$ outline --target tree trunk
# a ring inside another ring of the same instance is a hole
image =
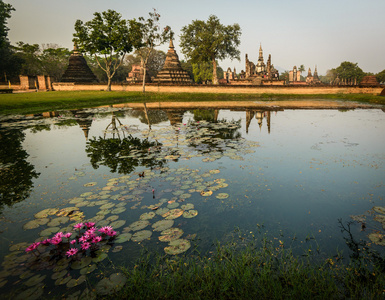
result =
[[[142,89],[143,93],[145,93],[145,87],[146,73],[146,68],[144,65],[143,76],[143,91]]]
[[[217,71],[217,64],[215,58],[212,59],[213,67],[213,84],[216,85],[218,84]]]
[[[112,77],[108,76],[107,89],[106,88],[107,91],[111,91],[111,78]]]

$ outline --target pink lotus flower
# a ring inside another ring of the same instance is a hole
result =
[[[67,256],[69,257],[75,255],[78,251],[78,249],[74,248],[70,248],[66,253]]]
[[[29,246],[27,247],[25,251],[28,252],[29,252],[36,249],[41,243],[42,242],[37,242],[33,243]]]
[[[91,244],[88,242],[86,242],[82,244],[81,247],[82,250],[88,250],[86,249],[90,248]]]
[[[57,238],[55,237],[51,239],[51,244],[56,245],[57,245],[62,242],[62,238]]]
[[[76,243],[76,240],[73,240],[69,243],[72,245]]]
[[[73,233],[69,232],[65,234],[64,237],[66,238],[70,238],[72,234]]]
[[[75,229],[79,229],[83,228],[84,224],[83,223],[79,223],[75,225],[74,226]]]
[[[111,237],[115,236],[117,233],[118,232],[112,230],[108,232],[107,235]]]
[[[100,236],[95,236],[92,241],[92,243],[96,243],[95,244],[102,241],[102,237]]]
[[[110,226],[106,226],[101,228],[100,227],[99,232],[103,233],[108,234],[108,232],[112,231],[114,229]]]
[[[93,222],[87,222],[84,224],[87,228],[91,228],[94,227],[95,223]]]
[[[54,237],[55,238],[62,238],[64,236],[63,232],[59,232],[55,234]]]
[[[51,239],[46,239],[42,241],[41,244],[45,245],[49,245],[51,243]]]
[[[79,238],[79,242],[86,242],[88,240],[88,236],[84,235],[83,236]]]

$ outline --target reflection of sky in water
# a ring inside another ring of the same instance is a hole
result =
[[[261,143],[255,153],[244,155],[245,160],[239,161],[224,157],[211,163],[203,163],[201,157],[167,163],[170,168],[187,167],[193,169],[200,169],[200,173],[212,169],[218,169],[222,172],[213,178],[225,178],[229,186],[219,191],[231,194],[228,199],[220,200],[213,197],[204,200],[198,193],[194,193],[191,199],[199,212],[198,218],[178,221],[186,233],[197,233],[202,239],[201,244],[208,246],[216,239],[221,239],[237,226],[244,230],[255,231],[257,224],[265,224],[267,230],[275,235],[281,229],[288,238],[296,235],[302,240],[309,234],[314,234],[320,244],[331,251],[343,243],[338,226],[337,219],[349,220],[349,215],[362,213],[376,205],[384,205],[383,198],[385,190],[383,184],[385,177],[383,162],[385,158],[383,132],[385,125],[385,114],[379,110],[359,110],[343,112],[332,110],[292,110],[271,112],[270,134],[268,130],[266,114],[260,127],[255,116],[251,121],[247,134],[245,112],[221,110],[217,119],[237,120],[242,119],[240,132],[243,138]],[[31,132],[27,129],[23,147],[30,155],[28,159],[41,174],[34,182],[34,189],[29,199],[4,210],[2,250],[4,254],[10,242],[33,241],[36,237],[28,236],[30,231],[22,231],[21,226],[37,212],[48,207],[67,207],[67,200],[89,190],[82,185],[91,181],[99,181],[99,187],[103,187],[109,178],[123,175],[110,173],[109,168],[102,165],[96,170],[91,167],[85,150],[86,140],[80,126],[60,127],[53,125],[50,131]],[[103,131],[111,120],[111,115],[93,119],[88,137],[103,136]],[[123,116],[119,120],[125,125],[137,125],[141,129],[149,128],[135,117]],[[168,126],[169,122],[164,121],[152,126],[153,131]],[[85,172],[86,176],[68,180],[79,169]],[[185,112],[183,122],[194,119],[192,112]],[[160,189],[164,189],[167,183],[162,181]],[[127,225],[138,219],[127,220]],[[138,216],[145,211],[138,209]]]

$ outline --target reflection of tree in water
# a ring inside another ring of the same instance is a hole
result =
[[[111,172],[116,172],[126,174],[133,172],[137,166],[143,166],[147,168],[162,167],[166,162],[166,160],[158,160],[156,159],[161,150],[161,143],[156,142],[152,142],[147,139],[141,139],[130,135],[122,139],[113,138],[111,139],[106,139],[99,137],[98,139],[94,137],[87,142],[86,151],[94,169],[97,169],[101,165],[108,166],[111,170]]]
[[[188,130],[186,136],[189,141],[189,145],[204,153],[215,151],[222,153],[226,150],[224,143],[235,141],[243,137],[239,131],[241,124],[241,120],[235,121],[227,121],[226,119],[218,120],[218,110],[212,109],[204,110],[198,109],[193,111],[195,122],[189,122]]]
[[[0,209],[5,205],[11,206],[13,204],[24,200],[29,197],[31,191],[33,186],[33,178],[37,178],[40,174],[35,171],[35,167],[27,161],[29,155],[22,147],[22,142],[24,141],[25,135],[22,131],[13,129],[14,130],[0,131],[0,141],[1,145],[0,150]]]
[[[162,122],[168,121],[168,118],[166,113],[162,110],[147,110],[148,120],[149,118],[150,125],[153,125],[158,124]],[[145,115],[145,111],[143,110],[131,110],[130,113],[131,116],[137,118],[143,123],[148,125],[148,123],[147,119]]]

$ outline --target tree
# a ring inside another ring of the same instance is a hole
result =
[[[289,82],[289,71],[284,71],[284,72],[280,74],[279,79],[285,81],[285,83]]]
[[[227,57],[240,60],[240,52],[237,48],[240,44],[240,40],[241,30],[239,25],[235,24],[226,26],[222,25],[217,17],[212,14],[207,21],[195,20],[190,24],[182,28],[182,33],[180,37],[181,41],[180,45],[184,54],[191,59],[192,63],[196,63],[211,62],[213,66],[213,83],[218,85],[217,68],[217,60],[221,60]]]
[[[135,20],[131,20],[130,23],[131,27],[135,29],[139,36],[135,41],[135,45],[136,53],[140,56],[141,60],[141,65],[143,68],[143,94],[145,90],[146,71],[149,59],[151,56],[155,48],[160,45],[173,38],[173,33],[168,25],[162,29],[159,24],[160,15],[154,8],[154,11],[149,13],[149,18],[146,20],[142,17],[139,18],[139,23]]]
[[[384,70],[380,72],[377,74],[376,73],[376,78],[379,83],[385,83],[385,68]]]
[[[38,44],[31,44],[25,43],[20,41],[15,48],[17,56],[23,61],[20,72],[21,75],[28,75],[33,76],[42,74],[41,73],[41,62],[39,57],[40,55],[40,48]]]
[[[305,70],[305,68],[303,64],[301,64],[298,69],[298,71],[299,71],[301,76],[302,76],[302,72],[306,71]]]
[[[205,82],[206,83],[209,81],[213,81],[213,64],[210,62],[202,62],[200,63],[193,63],[192,66],[193,77],[195,82],[197,83],[201,83]],[[217,68],[216,73],[220,75],[217,75],[219,80],[223,78],[223,69],[216,63]]]
[[[71,54],[70,49],[60,47],[56,44],[49,44],[47,45],[43,45],[43,50],[40,56],[41,66],[42,71],[44,75],[48,75],[56,82],[60,81],[65,71],[68,66],[68,60]]]
[[[166,53],[164,51],[158,50],[153,50],[148,59],[146,67],[150,77],[155,77],[159,71],[163,68],[166,57]],[[141,57],[138,51],[137,50],[132,54],[127,56],[125,60],[125,63],[129,72],[132,70],[132,66],[134,65],[141,64]]]
[[[7,26],[7,21],[11,16],[11,12],[16,10],[9,4],[5,3],[1,0],[0,1],[0,78],[4,77],[5,82],[10,78],[6,78],[8,73],[8,76],[13,73],[18,73],[20,66],[21,62],[14,54],[13,48],[10,44],[8,38],[8,33],[9,29]]]
[[[96,61],[100,68],[103,69],[106,74],[108,82],[107,85],[107,90],[111,91],[111,79],[122,64],[126,54],[132,51],[133,47],[133,41],[136,38],[135,33],[129,26],[130,21],[123,20],[120,14],[113,10],[109,10],[101,13],[96,12],[93,19],[84,23],[80,20],[77,20],[75,24],[75,31],[73,40],[81,51],[88,53],[95,58]]]
[[[357,63],[355,63],[344,61],[346,62],[342,62],[340,66],[335,69],[336,71],[336,75],[341,79],[347,81],[352,81],[357,80],[359,83],[364,76],[364,73],[361,68],[359,68]]]

